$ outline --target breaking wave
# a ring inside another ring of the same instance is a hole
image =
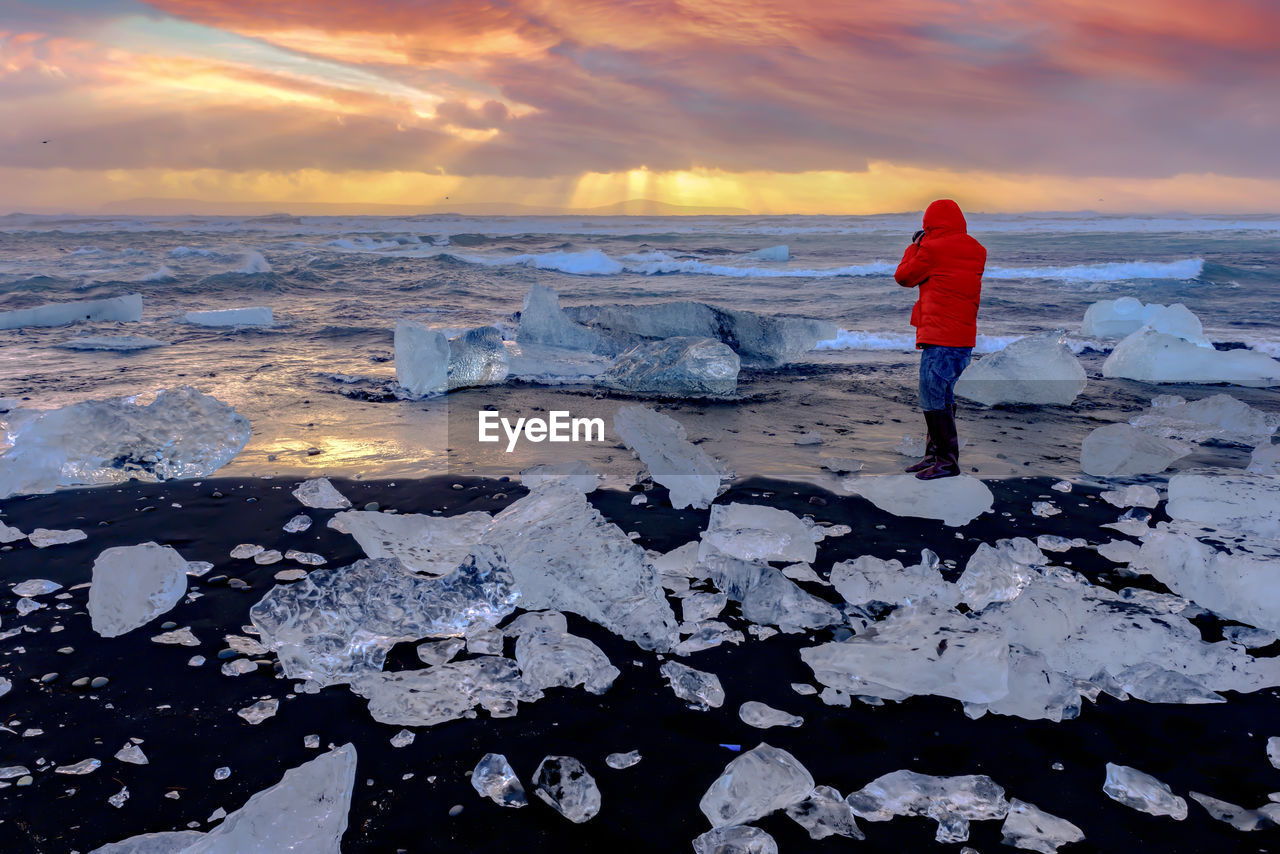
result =
[[[1086,282],[1111,282],[1138,279],[1161,279],[1188,280],[1197,278],[1202,274],[1205,262],[1201,257],[1167,262],[1136,261],[1051,267],[1025,267],[1021,268],[999,267],[987,268],[984,278],[1007,279],[1042,278]]]
[[[839,329],[835,338],[818,342],[812,350],[846,350],[915,352],[915,332],[894,332]],[[993,336],[980,334],[976,338],[974,354],[987,354],[1002,350],[1011,343],[1021,339],[1024,335]],[[1065,344],[1077,355],[1087,349],[1103,352],[1110,349],[1109,345],[1087,339],[1076,339],[1068,337]]]

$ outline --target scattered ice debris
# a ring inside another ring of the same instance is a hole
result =
[[[520,635],[515,645],[515,657],[521,671],[523,681],[535,692],[554,687],[574,688],[580,685],[591,694],[603,694],[620,674],[619,670],[611,664],[603,651],[589,640],[549,628],[541,628]]]
[[[994,499],[991,491],[981,480],[965,475],[923,482],[910,474],[847,478],[841,483],[846,490],[869,500],[877,507],[895,515],[938,519],[953,527],[964,525],[993,507]]]
[[[786,807],[785,812],[793,820],[806,829],[812,839],[822,839],[835,835],[860,840],[865,839],[865,835],[857,825],[852,808],[841,796],[839,791],[829,786],[816,786],[805,799]]]
[[[126,785],[118,792],[107,799],[108,803],[114,807],[118,808],[122,808],[131,795]]]
[[[273,549],[260,551],[253,556],[254,563],[260,565],[271,565],[279,562],[283,557],[280,551]]]
[[[574,461],[572,462],[549,464],[535,466],[520,473],[521,483],[531,489],[548,480],[563,480],[586,494],[594,492],[600,480],[600,475],[591,469],[585,461]]]
[[[356,677],[350,685],[354,693],[369,700],[370,714],[379,722],[400,726],[427,726],[474,715],[473,708],[483,706],[494,717],[509,717],[515,714],[520,701],[532,701],[540,698],[521,679],[516,663],[510,659],[492,656],[481,656],[464,661],[446,663],[419,670],[392,672],[373,671]]]
[[[814,780],[801,763],[789,753],[764,742],[730,761],[700,800],[699,807],[714,827],[725,827],[753,821],[803,801],[814,790]]]
[[[151,640],[156,643],[170,645],[178,645],[192,647],[199,646],[200,642],[192,632],[190,627],[184,627],[179,629],[163,633],[152,637]]]
[[[0,544],[7,544],[17,542],[27,538],[27,535],[15,527],[9,526],[3,522],[0,522]]]
[[[431,637],[457,636],[474,624],[495,624],[512,611],[519,596],[502,556],[491,547],[479,546],[453,573],[433,579],[413,574],[396,559],[365,559],[339,569],[313,571],[304,579],[287,587],[276,586],[249,611],[253,624],[258,628],[262,644],[277,653],[288,678],[314,680],[322,686],[346,682],[363,673],[380,670],[388,650],[397,643]]]
[[[1072,485],[1070,482],[1063,480],[1054,483],[1051,488],[1055,491],[1066,493],[1072,492]]]
[[[471,784],[481,796],[487,797],[500,806],[514,808],[520,808],[528,805],[528,800],[523,786],[504,755],[492,753],[487,753],[476,765],[471,776]]]
[[[659,670],[677,697],[689,704],[692,708],[704,711],[710,708],[718,708],[723,705],[725,698],[724,690],[717,675],[695,669],[674,661],[666,661]]]
[[[62,530],[55,530],[43,528],[36,528],[27,536],[33,546],[41,549],[56,545],[68,544],[88,538],[84,531],[78,529]]]
[[[734,825],[714,828],[700,835],[693,840],[694,854],[778,854],[779,850],[775,840],[765,831],[757,827],[745,825]]]
[[[1081,336],[1101,338],[1122,338],[1138,330],[1166,306],[1153,303],[1145,306],[1138,300],[1132,297],[1123,297],[1113,300],[1103,300],[1094,303],[1086,310],[1080,332]]]
[[[495,516],[481,542],[501,550],[521,597],[521,607],[530,610],[554,609],[578,614],[645,648],[662,651],[672,649],[678,640],[675,617],[665,597],[656,572],[642,549],[592,507],[581,492],[566,484],[554,481],[542,484]]]
[[[227,676],[236,677],[250,673],[256,672],[258,666],[254,661],[247,659],[236,659],[224,663],[220,669],[222,674]]]
[[[351,502],[340,493],[327,478],[315,478],[304,482],[294,489],[292,493],[304,506],[315,509],[345,509],[351,507]]]
[[[702,542],[698,557],[704,557],[710,548],[745,561],[812,562],[816,557],[816,546],[812,536],[798,517],[787,511],[761,504],[746,504],[735,502],[728,505],[712,505],[707,529],[701,534]]]
[[[201,577],[207,574],[214,566],[212,563],[205,561],[189,561],[187,564],[186,573],[191,576],[196,577]]]
[[[822,467],[836,474],[846,474],[855,473],[861,471],[865,465],[864,461],[849,457],[831,456],[824,456],[819,458],[820,463]]]
[[[320,740],[318,734],[312,734],[304,737],[304,748],[311,749],[318,749],[320,746]]]
[[[140,545],[108,548],[101,553],[94,562],[88,600],[88,610],[93,628],[101,637],[116,637],[143,625],[174,607],[187,590],[187,563],[173,548],[149,542]]]
[[[493,519],[487,512],[475,511],[447,517],[424,514],[392,514],[374,511],[347,510],[334,515],[327,525],[331,528],[354,537],[369,558],[398,558],[409,570],[436,576],[447,574],[466,558],[472,547],[477,543]]]
[[[16,609],[20,617],[25,616],[39,609],[46,607],[46,605],[29,598],[20,598],[16,604]]]
[[[254,726],[270,717],[275,717],[275,713],[280,707],[280,700],[272,699],[268,700],[259,700],[259,702],[248,705],[236,713]]]
[[[88,758],[75,763],[64,765],[58,765],[55,769],[55,773],[66,775],[85,775],[93,772],[101,767],[101,761],[95,758]]]
[[[751,623],[761,626],[775,626],[783,632],[794,633],[813,628],[819,628],[843,622],[843,616],[833,605],[805,591],[775,568],[767,564],[743,561],[710,548],[699,564],[717,587],[730,600],[740,603],[742,616]]]
[[[765,729],[777,726],[798,727],[803,724],[803,717],[785,712],[758,701],[749,701],[742,704],[739,709],[739,716],[742,721],[750,726]]]
[[[1136,506],[1146,508],[1155,508],[1159,503],[1160,499],[1159,492],[1153,487],[1145,485],[1131,485],[1122,489],[1103,491],[1099,496],[1114,507],[1127,508]]]
[[[1038,517],[1047,518],[1058,515],[1062,512],[1057,506],[1048,501],[1034,501],[1032,507],[1032,513]]]
[[[1009,811],[1001,830],[1004,844],[1045,854],[1054,854],[1060,846],[1084,840],[1084,833],[1077,826],[1066,820],[1045,812],[1033,805],[1014,798],[1010,800]]]
[[[613,419],[614,430],[627,446],[633,450],[646,465],[654,481],[668,488],[672,505],[676,510],[690,507],[701,509],[708,507],[717,495],[723,473],[722,469],[705,451],[689,442],[684,428],[678,421],[642,405],[628,405],[619,408]]]
[[[1280,423],[1280,416],[1258,410],[1227,394],[1219,394],[1189,402],[1179,395],[1159,395],[1152,399],[1151,406],[1143,415],[1130,418],[1129,424],[1160,436],[1196,442],[1215,440],[1253,446],[1269,441]]]
[[[317,553],[306,552],[290,549],[285,552],[284,559],[294,561],[309,566],[321,566],[327,563],[327,559]],[[260,561],[255,556],[255,562],[266,563],[266,561]]]
[[[704,337],[673,337],[639,344],[621,354],[610,368],[596,378],[597,383],[607,388],[633,393],[684,397],[731,396],[736,392],[740,363],[739,355],[723,342]]]
[[[132,742],[128,742],[118,751],[114,754],[114,758],[122,762],[139,765],[146,765],[149,761],[140,747],[136,744]]]
[[[1257,810],[1248,809],[1193,791],[1189,796],[1199,803],[1213,818],[1229,824],[1237,830],[1247,832],[1274,827],[1280,824],[1280,804],[1274,802],[1266,804]]]
[[[955,385],[955,394],[988,406],[1010,403],[1069,406],[1084,389],[1087,381],[1085,371],[1065,341],[1066,333],[1060,329],[1028,335],[1013,341],[1003,349],[981,357],[966,368]]]
[[[629,768],[641,761],[641,753],[637,750],[624,753],[619,752],[608,754],[605,759],[606,765],[611,768],[618,770]]]
[[[415,649],[420,660],[427,665],[434,665],[443,664],[453,659],[465,646],[465,641],[458,638],[450,638],[445,640],[426,642],[418,645]]]
[[[413,743],[415,739],[415,733],[407,729],[400,729],[389,741],[393,748],[400,748],[405,747]]]
[[[47,304],[31,308],[0,312],[0,329],[14,329],[26,327],[50,327],[67,325],[83,321],[139,322],[142,317],[143,300],[141,294],[129,294],[117,297]]]
[[[471,329],[450,340],[445,334],[415,321],[402,319],[397,322],[394,339],[396,378],[401,387],[414,396],[437,395],[454,389],[501,383],[509,375],[509,364],[501,332],[492,325]]]
[[[269,651],[267,647],[257,640],[252,638],[238,635],[225,635],[224,640],[230,649],[237,653],[256,656],[265,654]]]
[[[31,579],[14,585],[11,590],[14,595],[22,597],[31,597],[49,594],[63,588],[62,584],[46,579]]]
[[[96,351],[131,352],[158,347],[167,346],[167,342],[144,336],[122,335],[90,335],[75,337],[53,345],[58,348],[79,351]]]
[[[582,823],[594,817],[601,809],[601,798],[599,789],[594,779],[579,760],[568,756],[546,756],[535,771],[532,783],[535,793],[544,801],[574,823]]]
[[[1132,379],[1152,383],[1226,383],[1243,386],[1264,387],[1280,384],[1280,363],[1263,353],[1247,349],[1220,351],[1210,347],[1203,347],[1176,334],[1167,334],[1144,326],[1118,343],[1102,365],[1103,377]]]
[[[1084,473],[1100,477],[1111,477],[1162,472],[1174,462],[1190,453],[1192,449],[1183,443],[1156,436],[1128,424],[1115,423],[1096,428],[1083,439],[1080,460]]]
[[[1173,794],[1169,786],[1152,776],[1127,766],[1106,763],[1106,780],[1102,789],[1110,798],[1128,807],[1158,816],[1168,816],[1180,821],[1187,817],[1187,805],[1184,799]]]
[[[858,817],[871,821],[887,821],[896,816],[921,816],[931,818],[938,823],[935,839],[943,843],[963,842],[968,839],[970,821],[1006,818],[1010,805],[1005,798],[1004,789],[985,775],[967,775],[947,777],[936,777],[905,770],[900,770],[883,775],[858,791],[851,793],[846,799]]]
[[[928,550],[922,550],[921,563],[904,568],[898,560],[883,560],[870,555],[832,565],[830,577],[831,583],[844,599],[852,605],[863,606],[878,602],[888,605],[905,605],[932,598],[943,604],[955,604],[959,602],[959,595],[955,586],[946,582],[938,569],[940,563],[936,555]]]
[[[0,780],[8,780],[30,774],[29,769],[24,766],[18,765],[0,767]]]
[[[60,487],[118,483],[133,479],[153,482],[210,475],[237,455],[250,438],[250,423],[230,406],[187,386],[159,391],[151,403],[143,405],[136,396],[84,401],[48,411],[17,409],[4,416],[10,448],[0,456],[0,497],[29,493],[49,493]]]
[[[288,533],[297,533],[304,532],[310,528],[312,524],[312,519],[305,514],[296,514],[283,526],[283,530]]]

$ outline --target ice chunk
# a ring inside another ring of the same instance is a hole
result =
[[[7,544],[17,542],[27,538],[27,535],[17,528],[8,525],[0,520],[0,544]]]
[[[563,633],[567,632],[567,621],[563,614],[557,611],[532,611],[521,614],[503,628],[503,634],[508,637],[516,637],[545,628]]]
[[[524,788],[504,755],[492,753],[487,753],[478,763],[472,773],[471,780],[472,785],[481,796],[487,797],[500,806],[514,808],[520,808],[528,805],[528,801]]]
[[[496,515],[482,542],[502,548],[516,587],[522,595],[521,607],[530,610],[552,609],[576,613],[647,649],[670,650],[677,642],[675,615],[667,602],[657,574],[642,549],[592,507],[581,492],[565,483],[554,481],[540,485]]]
[[[60,774],[78,776],[82,776],[92,773],[101,767],[101,761],[95,758],[90,758],[63,765],[58,765],[55,770],[55,773]]]
[[[909,474],[848,478],[841,483],[846,490],[869,500],[877,507],[895,515],[937,519],[952,527],[965,525],[992,507],[995,500],[990,490],[982,481],[966,475],[929,481],[920,480]]]
[[[719,678],[715,674],[701,671],[673,661],[663,663],[660,671],[677,697],[699,710],[722,707],[725,697]]]
[[[1121,508],[1135,507],[1154,508],[1159,504],[1160,499],[1158,491],[1153,487],[1145,485],[1131,485],[1122,489],[1105,491],[1100,494],[1101,498],[1113,506]]]
[[[597,377],[597,382],[604,387],[634,393],[683,397],[730,396],[736,392],[740,363],[739,356],[727,345],[717,340],[694,337],[675,337],[640,344],[623,353],[608,370]]]
[[[167,342],[148,337],[127,335],[121,336],[102,335],[98,336],[83,336],[75,337],[54,346],[64,349],[80,351],[98,351],[129,352],[157,347],[166,346]]]
[[[1280,639],[1277,635],[1270,632],[1246,626],[1234,625],[1223,627],[1223,635],[1225,639],[1243,646],[1248,649],[1256,649],[1268,646]]]
[[[1010,800],[1009,812],[1001,829],[1004,844],[1045,854],[1054,854],[1060,846],[1084,840],[1084,832],[1070,822],[1045,812],[1033,805],[1015,798]]]
[[[642,405],[627,405],[619,408],[613,420],[615,432],[644,462],[654,480],[669,489],[672,506],[676,509],[690,507],[701,509],[708,507],[718,492],[723,471],[706,452],[689,442],[684,428],[678,421]]]
[[[619,349],[598,332],[572,320],[561,310],[558,293],[534,282],[525,298],[520,316],[517,340],[520,344],[531,344],[614,355]]]
[[[431,726],[448,721],[473,716],[475,707],[482,706],[494,717],[510,717],[516,714],[519,702],[536,700],[540,696],[529,689],[521,679],[516,663],[510,659],[493,656],[482,656],[471,659],[446,663],[418,670],[394,672],[368,672],[353,679],[350,686],[353,692],[369,701],[369,711],[376,721],[396,726]]]
[[[831,456],[821,456],[819,461],[823,468],[837,474],[855,473],[861,471],[865,465],[864,461],[849,457]]]
[[[1083,390],[1087,381],[1084,369],[1065,342],[1065,331],[1058,330],[1034,334],[1015,340],[1003,349],[982,357],[966,368],[955,385],[955,394],[989,406],[1004,403],[1022,403],[1046,405],[1070,405]]]
[[[843,619],[838,609],[827,602],[805,591],[775,568],[765,564],[743,561],[712,549],[704,558],[701,564],[714,583],[729,599],[740,603],[742,616],[753,624],[777,626],[782,631],[791,633],[842,623]]]
[[[193,311],[187,312],[183,318],[186,322],[197,325],[212,327],[247,326],[271,326],[274,322],[272,310],[269,306],[253,306],[232,309]]]
[[[775,840],[765,831],[756,827],[744,825],[713,828],[693,839],[694,854],[778,854],[779,850]]]
[[[137,293],[117,297],[62,303],[53,303],[31,308],[0,312],[0,329],[14,329],[26,327],[49,327],[66,325],[82,321],[99,321],[136,322],[142,319],[142,296]]]
[[[1280,423],[1280,416],[1258,410],[1227,394],[1218,394],[1189,402],[1179,395],[1159,395],[1152,399],[1151,407],[1142,415],[1130,419],[1130,424],[1157,435],[1197,442],[1216,440],[1253,446],[1270,439]]]
[[[85,532],[79,529],[60,530],[41,528],[36,528],[28,536],[29,542],[34,546],[41,549],[57,545],[67,544],[87,539]]]
[[[397,643],[431,637],[457,637],[476,625],[494,625],[511,612],[519,596],[500,552],[491,547],[480,546],[452,573],[432,579],[414,574],[395,559],[365,559],[339,569],[313,571],[303,580],[288,586],[276,586],[250,610],[251,619],[260,632],[261,643],[277,653],[288,678],[313,680],[322,685],[344,683],[363,673],[381,670],[387,651]]]
[[[1264,387],[1280,384],[1280,363],[1261,352],[1244,349],[1223,351],[1202,347],[1174,335],[1164,334],[1145,327],[1123,339],[1102,364],[1102,372],[1105,377],[1131,379],[1154,383],[1226,383],[1243,386]]]
[[[1280,736],[1276,737],[1272,737],[1268,739],[1266,748],[1267,756],[1273,766],[1280,770]]]
[[[728,762],[720,776],[712,784],[699,802],[700,809],[714,827],[725,827],[753,821],[803,801],[814,790],[814,779],[791,753],[764,743]]]
[[[599,484],[600,475],[591,469],[585,461],[573,461],[573,462],[539,465],[523,471],[520,475],[522,484],[531,489],[548,480],[563,480],[586,494],[593,492]]]
[[[742,704],[739,709],[739,716],[742,721],[750,726],[762,729],[766,729],[777,726],[796,727],[803,725],[803,717],[785,712],[758,701],[749,701]]]
[[[992,603],[1013,600],[1036,577],[1030,567],[1047,565],[1049,561],[1038,546],[1023,537],[1009,540],[999,540],[995,547],[981,543],[968,561],[965,570],[957,581],[957,586],[967,606],[973,611],[980,611]]]
[[[865,839],[865,834],[858,828],[852,809],[836,789],[828,786],[816,786],[808,796],[799,802],[786,807],[786,814],[807,830],[812,839],[821,839],[836,835],[860,840]]]
[[[452,638],[444,640],[424,643],[417,646],[416,651],[419,658],[424,664],[433,665],[442,664],[451,660],[465,647],[465,640],[457,638]]]
[[[701,535],[700,557],[710,553],[710,548],[746,561],[812,562],[816,557],[816,547],[812,536],[799,517],[787,511],[765,505],[734,502],[728,505],[712,505],[707,529]]]
[[[609,661],[605,653],[589,640],[549,628],[541,628],[520,635],[515,648],[515,656],[525,682],[532,690],[539,691],[553,687],[576,687],[580,685],[593,694],[603,694],[621,673]]]
[[[1127,424],[1115,423],[1094,429],[1083,441],[1080,460],[1082,470],[1088,474],[1101,477],[1111,477],[1162,472],[1175,461],[1190,453],[1191,449],[1182,443],[1156,436]]]
[[[188,626],[177,630],[166,632],[151,638],[152,642],[168,645],[179,645],[191,647],[199,646],[200,642]]]
[[[1113,300],[1104,300],[1094,303],[1086,310],[1080,332],[1081,336],[1103,338],[1122,338],[1138,330],[1165,306],[1157,304],[1144,305],[1138,300],[1132,297],[1123,297]]]
[[[476,511],[446,517],[423,514],[393,514],[374,511],[350,511],[339,512],[328,522],[328,527],[353,536],[369,558],[397,558],[411,571],[437,576],[451,572],[468,554],[481,537],[493,518],[488,513]]]
[[[1159,308],[1148,317],[1144,323],[1144,327],[1158,333],[1176,337],[1205,349],[1213,349],[1212,343],[1204,336],[1201,322],[1197,316],[1180,303]]]
[[[1258,810],[1251,810],[1193,791],[1188,794],[1195,800],[1215,819],[1229,824],[1237,830],[1248,832],[1273,827],[1280,823],[1280,809],[1274,804],[1269,804]]]
[[[306,507],[318,509],[343,509],[351,507],[351,502],[340,493],[327,478],[322,477],[305,481],[293,490],[292,494]]]
[[[1114,563],[1127,564],[1136,558],[1139,552],[1139,546],[1131,541],[1112,539],[1106,543],[1097,545],[1096,549],[1101,556]]]
[[[683,598],[682,603],[682,615],[684,622],[694,624],[709,620],[719,615],[727,604],[727,595],[717,592],[694,592]]]
[[[612,753],[607,755],[605,760],[608,767],[618,770],[629,768],[641,761],[641,753],[637,750],[624,753]]]
[[[1263,443],[1254,448],[1247,470],[1249,473],[1266,474],[1280,474],[1280,444]]]
[[[252,725],[256,725],[276,714],[279,706],[279,699],[271,699],[258,701],[244,708],[238,710],[236,714]]]
[[[509,365],[501,331],[493,326],[484,326],[471,329],[449,340],[447,378],[449,390],[502,383],[508,377]]]
[[[187,591],[187,563],[173,548],[150,542],[141,545],[107,548],[94,561],[88,604],[92,627],[101,637],[116,637],[143,625],[174,607]]]
[[[534,791],[541,799],[574,823],[583,823],[596,815],[601,807],[600,791],[594,779],[578,759],[568,756],[546,756],[535,771],[533,779]]]
[[[883,775],[846,798],[856,815],[870,821],[887,821],[896,816],[917,816],[928,817],[938,822],[936,838],[939,842],[961,842],[967,840],[969,821],[1006,818],[1010,805],[1005,798],[1004,789],[985,775],[931,776],[906,770],[900,770]]]
[[[131,741],[125,743],[123,747],[114,754],[114,758],[122,762],[139,765],[145,765],[150,762],[140,747]]]
[[[1280,539],[1280,475],[1213,476],[1208,475],[1181,474],[1170,477],[1166,510],[1172,519],[1192,522],[1201,525],[1235,530],[1251,536]]]
[[[1152,776],[1131,767],[1106,763],[1106,780],[1102,789],[1110,798],[1128,807],[1158,816],[1166,815],[1180,821],[1187,817],[1187,805],[1184,799],[1173,794],[1169,786]]]
[[[394,338],[396,381],[413,395],[439,394],[448,390],[449,343],[445,335],[418,322],[403,319],[397,322]]]
[[[830,576],[832,584],[844,599],[852,605],[867,605],[876,602],[892,605],[903,605],[915,603],[931,598],[946,606],[959,603],[959,594],[955,586],[945,581],[938,569],[938,557],[930,551],[924,549],[920,564],[905,568],[898,560],[884,560],[868,555],[833,565]]]
[[[48,493],[60,487],[118,483],[131,479],[154,481],[207,476],[229,462],[244,447],[250,436],[250,422],[227,405],[188,386],[172,390],[160,390],[152,403],[140,406],[136,396],[86,401],[47,411],[17,409],[0,418],[0,430],[7,434],[9,448],[0,452],[0,498],[21,493]]]
[[[296,514],[283,526],[283,530],[288,533],[297,533],[306,531],[312,526],[312,519],[308,516],[304,514]]]
[[[117,843],[110,843],[93,850],[89,854],[182,854],[196,841],[203,838],[204,834],[198,831],[189,830],[185,831],[162,831],[135,836]]]
[[[45,579],[30,579],[14,585],[11,589],[12,594],[21,597],[31,597],[49,594],[61,589],[63,585],[57,582]]]

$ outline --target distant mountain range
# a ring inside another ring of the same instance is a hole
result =
[[[633,199],[603,206],[587,208],[564,208],[503,203],[447,203],[434,205],[310,202],[222,202],[191,199],[136,198],[109,202],[98,208],[97,213],[119,215],[310,216],[340,216],[361,215],[384,216],[460,215],[475,216],[641,216],[742,215],[752,213],[742,208],[679,205],[648,199]]]

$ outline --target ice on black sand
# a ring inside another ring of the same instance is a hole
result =
[[[471,774],[471,784],[479,794],[490,799],[502,807],[520,808],[528,805],[528,800],[523,786],[504,755],[491,753],[484,755]]]

